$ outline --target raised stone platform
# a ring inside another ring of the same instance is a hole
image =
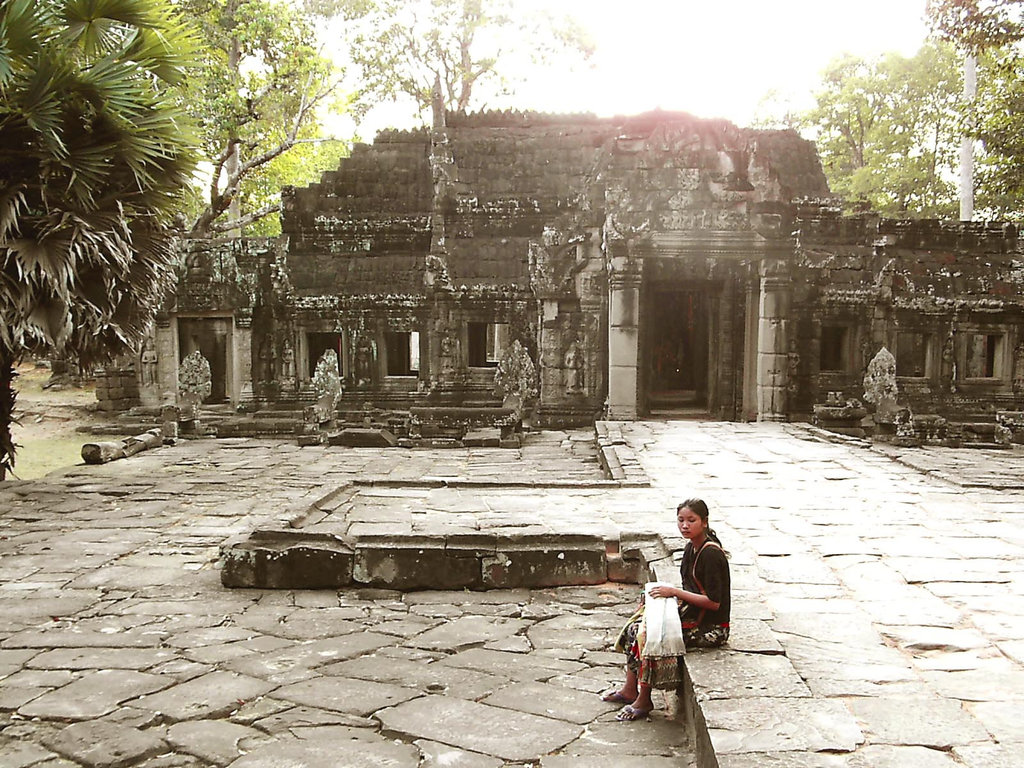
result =
[[[610,524],[604,533],[578,533],[578,521],[598,493],[632,487],[649,487],[649,479],[616,425],[599,424],[594,451],[579,437],[555,448],[537,435],[537,461],[499,459],[505,452],[491,453],[495,462],[491,476],[475,467],[472,471],[407,477],[361,475],[325,492],[312,502],[272,513],[247,534],[224,544],[222,579],[225,586],[282,589],[340,588],[353,585],[400,589],[493,589],[595,584],[610,580],[635,581],[644,560],[635,540]],[[548,491],[559,493],[558,513],[549,509]],[[646,553],[648,562],[665,556],[667,550]],[[450,510],[452,494],[459,496],[457,511]]]

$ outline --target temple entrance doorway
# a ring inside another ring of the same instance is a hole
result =
[[[210,365],[211,375],[211,393],[204,403],[224,403],[228,398],[228,351],[232,322],[231,318],[184,318],[178,317],[179,346],[179,364],[189,354],[198,349]]]
[[[645,368],[647,412],[651,415],[706,417],[708,406],[709,348],[708,290],[696,287],[678,288],[657,288],[649,294],[646,316],[647,322]]]

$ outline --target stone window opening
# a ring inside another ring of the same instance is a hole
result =
[[[931,371],[931,336],[922,332],[902,331],[897,333],[895,356],[897,369],[896,370],[897,376],[911,378],[924,378],[929,376]]]
[[[848,326],[836,325],[823,325],[821,329],[821,335],[819,359],[819,370],[824,371],[840,372],[849,370],[848,364],[850,348],[849,341],[850,334]]]
[[[965,378],[977,378],[1002,379],[1004,374],[1003,365],[1004,335],[995,333],[972,333],[967,336],[965,368]]]
[[[506,346],[508,333],[506,323],[468,322],[467,327],[467,363],[469,367],[497,367]]]
[[[418,376],[420,367],[420,346],[419,331],[400,332],[396,331],[387,331],[385,337],[386,376]]]

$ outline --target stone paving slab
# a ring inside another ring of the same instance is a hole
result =
[[[510,684],[482,699],[481,703],[582,725],[588,724],[600,715],[608,712],[609,707],[596,696],[590,693],[581,692],[561,685],[534,682]]]
[[[872,742],[880,744],[921,746],[948,752],[953,746],[988,741],[992,738],[978,720],[966,711],[957,700],[928,699],[852,699],[849,705],[854,715],[862,725]]]
[[[134,706],[153,711],[172,721],[216,718],[230,713],[247,700],[261,696],[274,689],[273,685],[264,681],[230,672],[218,670],[176,685],[162,692],[141,697],[133,702]]]
[[[44,746],[89,768],[118,768],[122,766],[137,764],[140,760],[159,754],[166,748],[166,744],[157,730],[141,731],[131,727],[98,720],[75,722],[44,741]]]
[[[419,752],[413,745],[398,743],[362,729],[333,726],[310,728],[298,738],[280,741],[258,748],[230,763],[231,768],[280,768],[284,766],[301,766],[305,768],[366,768],[371,765],[392,768],[416,768],[419,764]]]
[[[509,684],[508,678],[468,669],[455,669],[421,659],[413,660],[373,654],[323,667],[322,672],[328,675],[338,675],[356,679],[416,688],[424,693],[444,694],[472,700],[478,700]]]
[[[865,741],[863,732],[841,701],[807,698],[773,698],[758,698],[715,699],[702,703],[701,709],[710,741],[716,755],[747,753],[754,765],[760,753],[793,751],[814,752],[852,752]]]
[[[379,713],[384,730],[419,738],[429,737],[467,750],[495,756],[507,760],[529,760],[562,748],[579,736],[584,729],[579,725],[504,708],[447,697],[428,697],[416,699]]]
[[[1017,766],[1024,765],[1024,745],[1016,743],[1001,745],[985,745],[958,747],[954,749],[953,753],[962,763],[970,768],[1017,768]]]
[[[18,708],[18,715],[30,718],[81,720],[97,719],[117,709],[120,703],[160,690],[168,686],[169,682],[165,677],[129,670],[111,670],[101,669],[70,681]]]
[[[418,691],[390,684],[363,680],[356,680],[334,676],[325,676],[286,685],[273,692],[272,697],[307,706],[314,706],[333,711],[366,717],[380,710],[418,697]]]
[[[249,752],[270,741],[269,737],[261,731],[238,724],[216,720],[200,720],[177,723],[167,729],[166,740],[173,747],[185,753],[217,765],[226,765],[238,758],[244,751]]]

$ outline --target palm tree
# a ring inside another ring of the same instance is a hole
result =
[[[15,448],[10,431],[14,402],[14,368],[25,353],[52,350],[77,357],[85,365],[95,364],[134,347],[140,341],[172,279],[173,244],[168,224],[194,168],[194,140],[173,100],[172,87],[181,82],[192,59],[194,39],[164,0],[0,0],[0,411],[0,481],[14,464]]]

